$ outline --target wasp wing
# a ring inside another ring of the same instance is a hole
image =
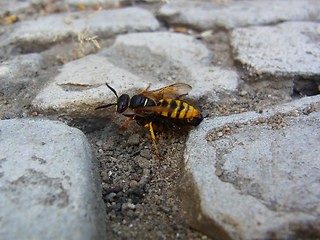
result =
[[[171,99],[176,100],[182,98],[182,97],[187,95],[191,90],[193,88],[189,85],[184,83],[179,83],[171,85],[170,85],[166,87],[162,88],[153,91],[149,91],[139,94],[145,97],[149,98],[157,102],[162,99]]]
[[[164,110],[164,108],[160,106],[146,106],[144,107],[140,107],[132,109],[128,108],[122,115],[129,117],[131,117],[135,115],[142,117],[145,117],[159,113],[159,112]]]
[[[141,116],[147,116],[157,113],[159,114],[160,113],[167,110],[167,108],[160,106],[144,106],[146,107],[141,107],[133,109],[134,113],[135,113]]]

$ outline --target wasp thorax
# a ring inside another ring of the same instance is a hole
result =
[[[139,95],[135,95],[131,98],[129,107],[132,109],[141,107],[150,106],[154,106],[156,105],[154,101],[146,97]]]
[[[117,100],[117,112],[119,113],[123,113],[128,107],[130,98],[129,95],[125,94],[121,95]]]

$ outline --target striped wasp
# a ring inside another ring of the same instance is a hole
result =
[[[109,89],[114,93],[117,98],[117,102],[97,107],[97,109],[107,108],[116,104],[116,111],[129,118],[122,127],[126,127],[130,121],[135,120],[138,124],[149,128],[157,157],[161,160],[155,140],[155,136],[153,128],[153,123],[158,124],[164,123],[162,120],[169,120],[175,124],[179,125],[196,126],[200,124],[203,119],[202,114],[192,106],[185,102],[180,100],[181,98],[185,96],[191,91],[192,87],[188,84],[182,83],[173,84],[153,91],[148,91],[152,83],[150,83],[147,88],[130,98],[129,94],[122,94],[119,98],[115,89],[113,89],[110,85],[106,84]]]

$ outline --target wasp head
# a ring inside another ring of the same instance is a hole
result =
[[[117,100],[117,107],[116,111],[119,113],[123,113],[128,107],[130,98],[128,94],[122,94]]]
[[[103,108],[107,108],[111,106],[115,105],[117,106],[116,110],[118,113],[122,113],[128,108],[130,99],[129,95],[125,94],[122,94],[119,98],[115,89],[114,89],[106,83],[107,87],[114,93],[117,98],[117,103],[113,103],[97,107],[96,110],[99,109]]]

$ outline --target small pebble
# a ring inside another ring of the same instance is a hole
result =
[[[114,199],[117,194],[113,192],[110,193],[104,197],[105,200],[109,202],[114,202]]]
[[[134,195],[138,197],[142,198],[144,193],[144,190],[140,188],[136,188],[131,190],[130,189],[130,194]]]
[[[292,110],[290,113],[290,115],[295,117],[299,116],[299,112],[296,110]]]
[[[116,212],[120,212],[122,208],[122,204],[121,203],[117,203],[114,207],[114,209]]]
[[[103,142],[100,140],[99,139],[96,143],[97,146],[100,147],[102,146]]]
[[[136,208],[135,204],[131,203],[127,203],[127,207],[132,210],[135,210]]]
[[[108,144],[106,143],[105,142],[102,146],[103,151],[106,151],[110,149]]]
[[[241,90],[243,91],[240,91],[239,95],[242,96],[243,96],[247,95],[247,91],[245,90]]]
[[[138,163],[139,167],[144,168],[150,168],[152,164],[151,164],[149,160],[140,156],[137,156],[135,159],[136,162]]]
[[[135,196],[133,196],[132,199],[131,199],[133,204],[137,204],[140,203],[140,198],[139,198]]]
[[[223,168],[222,170],[221,166],[219,166],[216,168],[215,175],[219,177],[223,174]]]
[[[217,136],[220,137],[224,136],[223,135],[223,132],[219,131],[221,132],[217,132]]]
[[[152,158],[151,157],[150,150],[148,149],[143,149],[140,151],[140,155],[145,158],[148,159]]]
[[[136,180],[131,180],[129,184],[130,186],[130,188],[134,188],[137,187],[138,183]]]
[[[130,145],[138,145],[140,142],[140,135],[138,134],[134,134],[132,135],[128,138],[127,143]]]
[[[103,179],[103,177],[108,177],[108,173],[104,171],[101,171],[100,175]]]

